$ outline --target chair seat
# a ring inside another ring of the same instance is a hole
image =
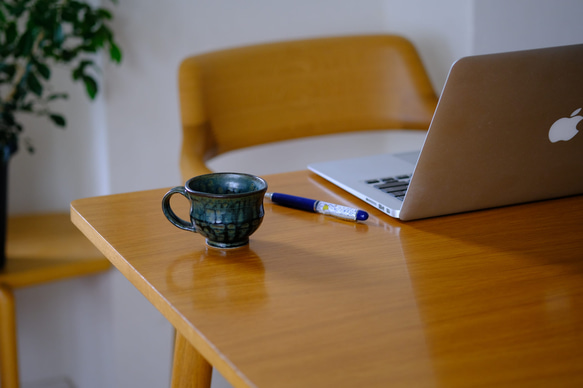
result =
[[[7,242],[7,262],[5,268],[0,271],[0,284],[15,288],[39,284],[71,277],[101,272],[111,267],[110,263],[83,235],[70,221],[70,216],[66,213],[53,213],[38,215],[25,215],[9,217],[8,221]]]
[[[207,166],[214,171],[227,171],[244,172],[256,175],[263,175],[296,171],[306,169],[307,164],[343,158],[358,157],[379,153],[393,153],[419,150],[423,144],[427,131],[423,130],[377,130],[375,131],[362,131],[309,137],[265,144],[229,151],[207,161]]]

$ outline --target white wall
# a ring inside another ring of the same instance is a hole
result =
[[[583,14],[583,1],[577,0],[475,0],[472,18],[473,22],[472,53],[483,54],[492,52],[539,48],[543,47],[583,43],[583,24],[580,19]]]
[[[114,27],[125,56],[121,67],[105,65],[105,92],[96,103],[89,104],[78,86],[72,86],[60,76],[60,84],[75,97],[61,106],[69,120],[68,130],[62,131],[42,122],[32,120],[27,130],[39,150],[32,157],[22,152],[11,163],[10,207],[11,213],[60,209],[65,211],[73,198],[169,186],[180,184],[178,157],[180,138],[176,77],[179,62],[187,55],[227,47],[273,40],[356,33],[393,32],[405,34],[417,45],[437,91],[442,87],[451,63],[461,56],[476,53],[550,45],[583,42],[582,25],[576,18],[583,13],[583,3],[579,0],[391,0],[301,0],[291,1],[255,0],[191,1],[119,0]],[[30,381],[62,375],[71,376],[79,388],[166,387],[169,378],[172,331],[170,325],[118,272],[20,291],[17,295],[23,381]],[[45,305],[55,305],[56,316]],[[42,333],[35,328],[44,321]],[[225,383],[218,380],[216,387],[225,387]]]
[[[472,2],[465,0],[442,0],[438,1],[416,0],[386,0],[385,5],[385,10],[387,31],[402,34],[410,38],[419,50],[435,89],[439,93],[443,86],[452,62],[460,57],[471,54],[472,8]]]

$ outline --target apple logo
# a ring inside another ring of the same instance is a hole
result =
[[[553,143],[560,141],[567,141],[573,138],[578,132],[577,125],[579,121],[583,120],[583,116],[577,115],[583,108],[579,108],[572,113],[570,117],[561,118],[554,122],[550,129],[548,134],[549,140]]]

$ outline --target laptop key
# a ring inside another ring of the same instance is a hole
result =
[[[405,186],[408,185],[408,182],[402,182],[396,181],[394,182],[386,183],[373,186],[376,188],[384,191],[384,190],[389,188],[402,186],[405,185]]]
[[[402,185],[398,186],[389,188],[387,188],[381,190],[387,193],[392,193],[405,192],[408,186],[409,185]]]

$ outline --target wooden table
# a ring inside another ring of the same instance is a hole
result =
[[[372,215],[366,223],[353,223],[266,203],[266,217],[248,247],[227,252],[206,247],[201,237],[175,228],[163,216],[160,203],[165,189],[77,200],[72,205],[72,220],[112,262],[177,328],[173,381],[173,387],[208,386],[211,374],[208,362],[236,387],[426,387],[583,386],[583,196],[404,223],[390,218],[304,170],[266,177],[271,190],[311,197],[365,209]]]

